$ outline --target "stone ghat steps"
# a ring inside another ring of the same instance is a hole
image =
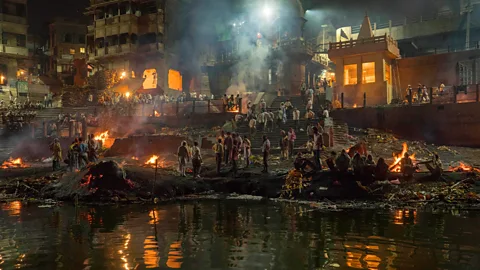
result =
[[[37,115],[35,119],[35,121],[46,121],[56,119],[58,119],[58,116],[60,113],[65,114],[73,114],[77,113],[92,114],[94,113],[95,107],[63,107],[59,108],[48,108],[41,110],[37,111]]]

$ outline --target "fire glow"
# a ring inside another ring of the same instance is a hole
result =
[[[24,168],[28,167],[23,161],[21,158],[13,159],[11,156],[8,160],[4,161],[2,165],[1,166],[2,169],[15,168]]]
[[[154,165],[158,162],[159,156],[155,155],[151,156],[153,157],[149,157],[151,158],[145,162],[145,165]]]
[[[450,166],[449,169],[450,171],[457,172],[475,172],[480,173],[480,169],[475,168],[472,166],[467,165],[462,162],[459,162],[459,165],[455,167]]]
[[[94,137],[94,140],[103,142],[102,143],[102,147],[106,148],[110,148],[112,146],[115,139],[114,138],[110,138],[109,131],[105,131],[105,132],[98,134]]]
[[[394,162],[393,163],[390,167],[389,169],[394,172],[400,172],[401,170],[401,161],[404,156],[408,151],[408,147],[407,143],[403,143],[402,146],[402,152],[397,154],[395,153],[393,153]],[[412,160],[412,162],[415,161],[415,154],[413,154],[409,156]]]

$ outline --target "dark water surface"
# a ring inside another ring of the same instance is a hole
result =
[[[426,269],[480,269],[480,213],[438,214],[409,211],[371,211],[321,212],[304,206],[233,201],[212,201],[208,202],[176,204],[163,206],[120,206],[84,207],[77,209],[71,206],[52,208],[40,208],[36,206],[23,206],[18,202],[2,204],[0,212],[0,269],[7,269],[236,269]]]

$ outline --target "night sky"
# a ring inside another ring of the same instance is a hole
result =
[[[52,21],[56,17],[76,18],[81,19],[85,16],[82,15],[89,3],[89,0],[28,0],[28,9],[29,31],[34,34],[45,36],[46,35],[47,27],[48,23]]]

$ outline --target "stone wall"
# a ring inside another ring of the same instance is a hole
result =
[[[480,107],[478,103],[461,103],[461,104],[423,105],[391,107],[367,108],[336,110],[331,112],[331,116],[336,120],[342,120],[352,127],[363,128],[375,128],[392,132],[397,136],[412,140],[420,140],[441,145],[454,145],[461,146],[480,147],[480,138],[478,134],[480,131]]]

